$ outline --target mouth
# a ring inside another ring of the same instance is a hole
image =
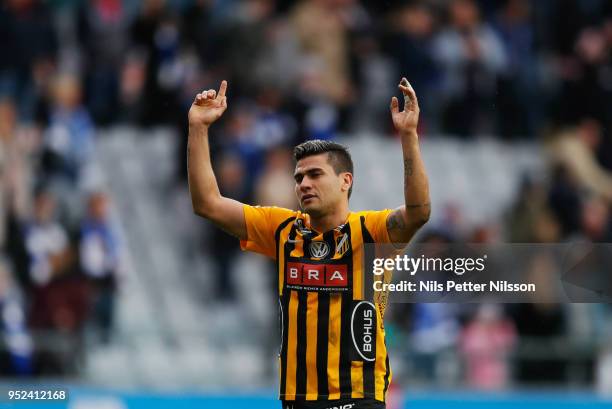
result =
[[[316,198],[316,195],[312,194],[304,194],[301,199],[302,203],[304,203],[308,201],[309,200]]]

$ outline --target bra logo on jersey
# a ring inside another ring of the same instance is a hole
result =
[[[328,255],[330,249],[329,245],[325,242],[321,241],[314,241],[310,243],[310,252],[313,258],[323,258]]]
[[[368,301],[361,301],[354,307],[351,319],[351,329],[353,342],[356,349],[360,356],[366,361],[374,361],[376,357],[375,349],[377,321],[376,314],[376,308],[374,304]]]
[[[344,291],[348,290],[348,269],[346,264],[311,264],[305,263],[287,262],[286,267],[286,280],[287,288],[314,291]]]

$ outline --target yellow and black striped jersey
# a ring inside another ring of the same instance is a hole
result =
[[[281,331],[281,344],[279,356],[280,400],[331,400],[349,398],[372,398],[384,402],[391,377],[383,323],[385,304],[368,302],[364,298],[364,243],[390,243],[385,221],[392,210],[351,212],[345,223],[328,232],[320,233],[309,228],[305,213],[274,207],[245,206],[244,211],[247,229],[247,240],[241,242],[242,249],[258,252],[276,260],[278,271],[278,284]]]

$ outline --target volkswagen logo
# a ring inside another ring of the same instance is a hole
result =
[[[314,241],[310,243],[310,252],[313,258],[323,258],[328,255],[328,254],[330,250],[329,246],[326,242],[320,241]]]

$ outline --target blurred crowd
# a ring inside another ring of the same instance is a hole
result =
[[[47,2],[7,1],[0,5],[0,219],[0,341],[0,374],[22,376],[67,374],[76,372],[83,347],[87,342],[104,343],[110,340],[113,314],[122,247],[109,210],[110,199],[99,182],[93,161],[96,126],[89,106],[83,98],[83,84],[77,72],[61,68],[63,48],[54,9]]]
[[[394,138],[387,107],[401,76],[407,77],[416,90],[421,106],[420,137],[443,134],[473,140],[484,137],[536,141],[544,147],[549,171],[544,175],[526,175],[506,218],[497,225],[462,226],[460,215],[450,207],[442,223],[428,230],[422,240],[464,241],[559,242],[571,240],[612,241],[612,58],[612,3],[606,0],[390,0],[386,1],[344,0],[5,0],[0,6],[0,304],[5,347],[0,364],[0,373],[29,374],[61,371],[51,358],[37,356],[36,342],[46,330],[80,334],[90,328],[101,342],[109,341],[122,246],[109,213],[110,197],[98,186],[93,161],[97,128],[123,123],[145,127],[167,125],[186,133],[186,113],[197,91],[217,86],[223,78],[229,80],[229,109],[214,128],[211,141],[217,177],[223,194],[248,202],[295,208],[290,147],[310,138],[328,139],[365,133]],[[468,356],[467,369],[475,386],[494,387],[507,381],[506,356],[520,337],[553,337],[568,334],[568,312],[560,305],[527,305],[506,311],[486,305],[460,314],[443,305],[414,305],[397,328],[410,328],[421,369],[436,370],[428,356],[455,347]],[[214,231],[206,249],[216,263],[219,298],[234,300],[230,261],[239,250],[237,241],[220,231]],[[523,380],[563,380],[563,359],[548,364],[529,361],[522,366]],[[185,145],[177,151],[177,183],[185,185]],[[441,343],[430,342],[432,332]]]
[[[0,373],[16,375],[53,374],[73,372],[77,363],[67,356],[78,356],[86,329],[97,342],[108,342],[110,335],[114,295],[121,251],[120,242],[109,214],[109,196],[94,184],[84,184],[92,151],[94,128],[89,116],[78,100],[78,85],[71,78],[59,77],[55,80],[53,102],[48,105],[53,114],[46,125],[21,122],[17,103],[8,96],[0,97],[0,322],[1,334]]]

